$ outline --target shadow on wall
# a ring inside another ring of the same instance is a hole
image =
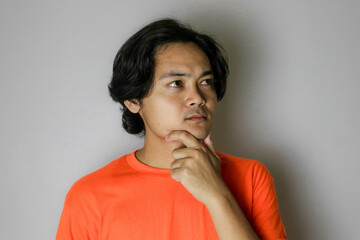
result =
[[[188,18],[196,30],[207,32],[214,36],[225,49],[228,53],[230,73],[227,91],[224,98],[218,105],[215,124],[213,130],[213,137],[216,148],[225,153],[241,157],[256,159],[264,163],[271,173],[275,181],[280,211],[286,230],[289,239],[306,239],[311,233],[305,229],[306,221],[303,214],[312,215],[308,210],[304,212],[304,206],[296,206],[297,198],[300,194],[306,194],[306,189],[297,186],[301,181],[302,170],[301,166],[294,166],[302,163],[288,162],[290,155],[285,146],[280,149],[272,149],[266,140],[261,138],[261,134],[255,133],[262,127],[251,124],[256,117],[252,108],[251,100],[256,94],[256,86],[266,79],[258,79],[255,74],[261,67],[261,56],[265,52],[262,47],[261,34],[255,31],[257,28],[247,19],[237,12],[232,16],[229,11],[221,11],[215,10],[212,12],[208,12]]]

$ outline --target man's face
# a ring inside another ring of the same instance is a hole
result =
[[[213,77],[209,60],[205,54],[198,46],[193,43],[172,43],[159,48],[155,55],[155,64],[153,86],[148,96],[143,99],[143,104],[139,112],[144,122],[146,131],[146,135],[163,138],[173,130],[186,130],[198,139],[204,139],[210,131],[213,125],[215,108],[217,100],[215,89],[213,83]],[[195,114],[203,114],[206,118],[189,118]]]

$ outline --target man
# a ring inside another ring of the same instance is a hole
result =
[[[109,89],[111,97],[121,104],[123,113],[123,127],[131,134],[141,134],[145,136],[143,148],[138,149],[111,162],[102,168],[80,179],[72,186],[67,195],[57,234],[57,239],[254,239],[286,239],[285,230],[279,213],[273,179],[264,165],[257,161],[235,157],[216,151],[210,136],[217,101],[221,100],[225,93],[228,65],[218,44],[211,37],[196,32],[173,19],[162,19],[146,26],[133,35],[120,49],[114,61],[113,74]]]

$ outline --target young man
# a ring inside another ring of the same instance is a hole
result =
[[[147,25],[130,38],[118,52],[114,62],[113,75],[109,88],[111,97],[121,104],[123,113],[123,127],[131,134],[145,134],[144,147],[110,162],[102,168],[80,179],[72,186],[67,195],[57,234],[57,240],[78,239],[205,239],[286,239],[285,230],[279,212],[273,179],[264,165],[257,161],[235,157],[216,151],[210,136],[217,101],[221,100],[225,93],[228,65],[218,44],[211,37],[196,32],[173,19],[163,19]]]

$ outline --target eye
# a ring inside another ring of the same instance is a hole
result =
[[[213,79],[206,79],[200,83],[203,85],[212,85],[213,83]],[[206,82],[205,83],[205,84],[202,83]]]
[[[169,85],[169,86],[177,88],[178,87],[180,86],[178,85],[183,83],[181,82],[183,81],[178,80],[171,82]]]

